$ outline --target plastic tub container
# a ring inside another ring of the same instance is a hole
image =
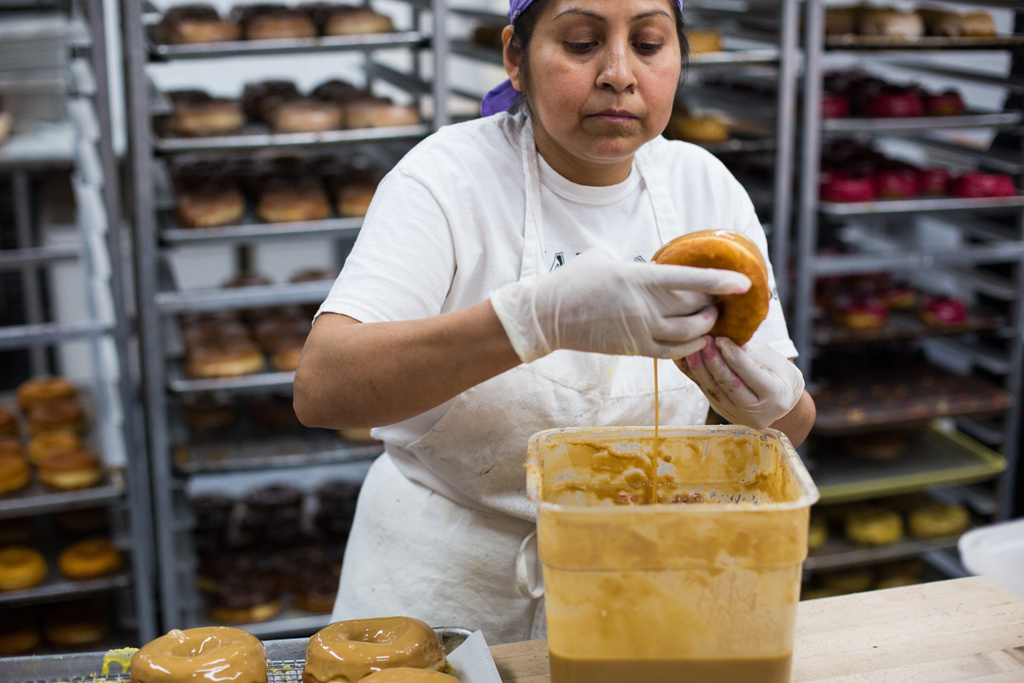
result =
[[[665,428],[659,434],[658,504],[637,504],[651,501],[653,427],[616,427],[547,430],[531,437],[528,452],[528,495],[538,508],[538,544],[544,575],[552,683],[598,683],[630,681],[683,683],[694,681],[777,683],[789,680],[802,562],[806,557],[809,510],[819,493],[794,449],[782,433],[735,427]]]
[[[972,573],[985,576],[1024,597],[1024,519],[981,527],[968,532],[959,539],[958,546],[964,566]]]

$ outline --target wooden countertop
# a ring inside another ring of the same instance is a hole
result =
[[[939,683],[969,680],[976,683],[1021,683],[1024,679],[1024,599],[982,578],[967,578],[802,602],[798,607],[792,683],[819,681],[842,683],[894,682],[905,683]],[[493,646],[491,650],[504,683],[549,683],[548,658],[544,640]]]

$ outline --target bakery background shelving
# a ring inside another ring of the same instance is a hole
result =
[[[134,418],[135,375],[130,361],[131,338],[118,173],[112,142],[103,4],[97,0],[77,0],[62,2],[15,2],[0,7],[0,107],[14,116],[8,139],[0,142],[0,181],[5,197],[0,208],[12,229],[4,232],[0,264],[4,280],[3,317],[0,340],[5,377],[0,398],[3,408],[18,412],[13,390],[28,378],[66,374],[76,386],[88,425],[83,444],[101,457],[101,478],[94,487],[56,491],[33,478],[26,488],[0,496],[0,522],[6,542],[37,546],[49,566],[49,577],[34,587],[0,593],[0,608],[13,619],[34,619],[33,613],[9,611],[26,604],[45,612],[72,607],[69,600],[95,597],[103,612],[81,611],[70,618],[100,619],[89,626],[145,640],[156,635],[154,572],[149,521],[147,468]],[[123,555],[122,569],[90,580],[68,580],[56,569],[59,551],[84,534],[109,534]],[[69,283],[80,295],[69,303],[63,299],[60,289]],[[58,652],[70,645],[51,642],[36,647]],[[74,206],[72,215],[62,216],[51,204]],[[26,424],[21,426],[26,445],[31,445]]]
[[[320,161],[367,161],[378,171],[387,171],[412,144],[448,121],[445,51],[445,4],[439,0],[377,0],[372,7],[395,20],[392,32],[348,36],[171,45],[159,42],[156,29],[168,10],[181,3],[131,0],[122,4],[132,187],[131,204],[137,232],[135,260],[141,323],[148,435],[152,463],[156,537],[159,555],[162,620],[167,629],[212,623],[211,606],[196,581],[203,564],[197,550],[209,520],[194,507],[208,505],[210,496],[232,499],[231,543],[225,541],[224,552],[232,551],[244,534],[237,528],[252,512],[244,499],[255,490],[286,480],[302,489],[304,532],[310,532],[318,505],[316,485],[335,478],[359,482],[370,460],[382,451],[379,443],[348,440],[329,430],[309,430],[299,427],[289,406],[293,372],[272,370],[227,377],[195,377],[188,373],[180,318],[199,314],[220,315],[258,309],[305,307],[305,320],[324,298],[359,230],[362,218],[340,215],[333,205],[327,219],[276,223],[262,221],[249,201],[239,219],[219,227],[193,228],[178,222],[173,174],[177,165],[198,158],[243,166],[273,155],[288,155],[319,169]],[[212,137],[183,137],[169,133],[165,125],[175,106],[167,92],[199,86],[218,97],[239,98],[245,84],[270,78],[290,78],[305,92],[333,77],[418,108],[421,123],[387,127],[345,128],[313,133],[280,133],[252,119],[236,132]],[[245,628],[266,638],[311,633],[326,624],[328,615],[300,610],[288,599],[282,611],[266,621],[245,624]],[[190,407],[208,400],[231,412],[232,425],[208,431],[190,421]],[[233,274],[276,268],[274,282],[224,288],[221,284]],[[325,268],[329,272],[312,281],[290,282],[290,274],[301,267]],[[296,426],[276,428],[272,422],[289,418]],[[218,1],[217,8],[225,16],[231,4]]]
[[[892,495],[923,491],[969,508],[974,523],[1006,518],[1011,512],[1011,487],[1019,456],[1019,407],[1014,403],[1021,389],[1022,333],[1021,299],[1024,294],[1021,175],[1024,152],[987,151],[992,131],[1020,129],[1022,111],[969,105],[961,115],[941,116],[825,118],[822,111],[826,71],[854,67],[893,83],[926,83],[932,88],[970,89],[978,84],[1004,92],[1017,86],[1002,74],[952,62],[950,55],[992,54],[1020,47],[1022,37],[1001,31],[999,39],[929,39],[906,41],[825,36],[826,13],[836,6],[811,1],[804,4],[804,70],[800,150],[802,158],[794,253],[794,281],[789,320],[810,389],[818,394],[818,420],[807,455],[822,494],[822,509],[849,503],[862,504]],[[975,168],[1014,175],[1016,196],[996,198],[934,197],[843,202],[821,200],[823,149],[839,137],[882,146],[885,155],[925,166],[943,165],[966,172]],[[971,303],[967,319],[940,329],[918,321],[916,309],[893,313],[882,328],[856,331],[830,319],[821,295],[843,278],[877,278],[882,271],[922,292],[958,295]],[[810,575],[921,555],[938,575],[961,575],[952,538],[908,541],[869,549],[834,538],[812,554],[805,568]],[[876,437],[912,427],[902,454],[888,460],[857,459],[848,453],[859,436]],[[958,4],[991,10],[1019,9],[1019,3],[971,2]],[[887,363],[874,381],[863,372],[871,363]],[[927,377],[927,391],[916,382]]]

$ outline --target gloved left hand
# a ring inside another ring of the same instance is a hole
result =
[[[767,345],[751,342],[741,347],[728,338],[721,337],[716,339],[708,338],[704,349],[676,361],[681,370],[700,387],[716,412],[731,423],[761,429],[767,428],[794,408],[803,394],[804,380],[799,369],[785,357]]]

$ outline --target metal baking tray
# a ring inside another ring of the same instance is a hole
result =
[[[195,137],[176,137],[158,134],[154,139],[154,146],[157,152],[165,154],[203,151],[252,150],[274,147],[299,147],[325,145],[338,145],[422,137],[432,132],[431,125],[426,121],[418,125],[359,129],[345,129],[314,133],[272,133],[265,124],[248,124],[239,134],[227,136]]]
[[[156,302],[162,312],[187,312],[233,310],[302,304],[320,304],[327,296],[333,283],[332,281],[285,283],[244,287],[164,291],[157,294]]]
[[[42,585],[22,590],[0,592],[0,607],[8,607],[14,605],[43,602],[49,602],[83,596],[127,587],[131,585],[131,576],[127,571],[94,579],[73,581],[61,577],[54,567],[54,563],[50,562],[49,578]],[[1,670],[4,664],[0,664]]]
[[[128,649],[60,655],[11,657],[2,660],[3,664],[0,668],[0,683],[129,683],[129,676],[120,663],[129,660],[134,651]],[[268,641],[264,643],[268,660],[268,683],[301,683],[308,638]],[[471,630],[457,627],[436,627],[436,631],[447,655],[451,653],[471,635]]]
[[[18,249],[7,249],[0,251],[0,270],[10,270],[19,269],[24,266],[40,265],[56,261],[71,260],[80,257],[82,250],[81,245],[52,245],[50,246],[34,247]]]
[[[160,237],[166,243],[174,245],[226,243],[277,238],[289,239],[306,236],[313,237],[328,236],[339,239],[355,239],[362,225],[363,218],[348,218],[334,217],[321,220],[284,223],[267,223],[259,221],[251,212],[247,212],[241,223],[228,226],[204,228],[184,228],[178,225],[173,211],[161,212],[161,224]]]
[[[818,208],[823,214],[835,216],[854,216],[934,212],[987,210],[992,209],[1015,208],[1024,206],[1024,195],[1010,197],[988,198],[964,198],[954,197],[930,199],[924,198],[901,200],[880,200],[869,202],[837,202],[821,201]]]
[[[243,424],[208,435],[193,436],[186,441],[173,446],[173,461],[176,469],[187,474],[193,474],[270,469],[370,460],[384,452],[381,442],[354,443],[343,440],[333,430],[305,429],[270,431],[249,423]]]
[[[843,538],[830,538],[821,547],[810,550],[802,565],[804,572],[812,572],[833,569],[872,565],[916,557],[932,551],[956,548],[958,536],[927,540],[911,539],[889,545],[873,547],[860,546]]]
[[[152,61],[163,61],[268,55],[295,54],[315,52],[364,50],[398,48],[426,48],[430,46],[430,37],[418,31],[405,31],[400,32],[344,36],[324,36],[315,38],[263,40],[243,40],[214,43],[186,44],[163,44],[151,39],[149,50]]]
[[[991,112],[969,111],[962,115],[956,116],[937,116],[902,118],[893,117],[879,118],[825,118],[821,123],[823,131],[835,133],[870,132],[886,134],[896,132],[909,132],[926,133],[930,131],[943,129],[986,128],[1007,128],[1016,126],[1022,121],[1021,112]]]
[[[1005,317],[992,313],[972,312],[968,320],[963,322],[938,328],[927,325],[912,312],[895,311],[886,322],[885,326],[875,330],[861,330],[846,328],[826,320],[819,322],[815,329],[814,338],[815,344],[820,346],[858,344],[914,339],[930,336],[943,336],[978,331],[996,330],[1006,325]]]
[[[939,422],[934,422],[915,440],[911,441],[906,452],[894,459],[882,461],[866,461],[851,458],[833,450],[812,455],[814,480],[821,494],[821,503],[836,503],[910,493],[943,486],[960,485],[989,480],[1006,470],[1006,459],[967,436],[944,426]]]
[[[35,481],[19,491],[3,495],[0,499],[0,519],[21,517],[63,510],[84,508],[107,504],[124,496],[125,486],[123,480],[119,473],[108,472],[99,485],[90,488],[72,491],[54,491]]]
[[[186,376],[181,361],[170,361],[168,365],[167,378],[169,390],[176,393],[214,392],[218,391],[233,392],[248,392],[261,391],[267,389],[286,389],[290,390],[294,383],[294,372],[268,372],[224,378],[216,378],[196,379]]]
[[[838,436],[923,425],[934,418],[998,414],[1014,406],[1014,396],[1001,388],[973,377],[961,376],[934,366],[908,366],[896,375],[864,374],[833,379],[829,388],[816,392],[817,417],[813,428],[819,436]]]
[[[1018,48],[1024,46],[1024,35],[1008,35],[989,37],[945,37],[925,36],[913,39],[908,39],[884,36],[871,36],[841,35],[839,36],[825,36],[825,48],[832,50],[897,50],[901,51],[914,50],[998,50]]]

